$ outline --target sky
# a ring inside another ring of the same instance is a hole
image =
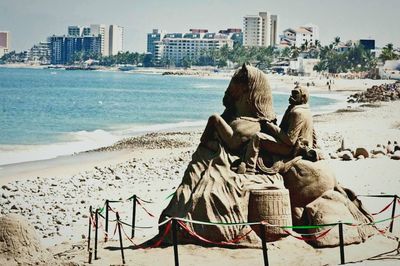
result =
[[[168,32],[188,32],[190,28],[204,28],[212,32],[228,28],[242,28],[244,15],[255,15],[262,11],[266,11],[278,15],[278,35],[288,28],[295,28],[308,23],[319,26],[321,44],[329,44],[337,35],[343,40],[356,40],[362,38],[371,38],[376,40],[376,45],[381,47],[389,43],[393,43],[395,47],[400,47],[400,35],[398,15],[400,8],[400,0],[280,0],[131,0],[0,0],[0,31],[9,31],[11,36],[11,50],[21,51],[29,49],[35,44],[54,34],[59,35],[66,34],[68,25],[115,24],[124,27],[124,50],[140,52],[145,52],[146,48],[147,34],[154,29],[162,29]]]

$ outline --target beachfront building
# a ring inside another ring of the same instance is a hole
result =
[[[310,46],[308,45],[315,44],[317,40],[318,42],[319,40],[319,30],[318,26],[312,24],[308,24],[304,26],[301,26],[295,29],[291,28],[289,28],[283,31],[283,35],[280,36],[280,42],[281,46],[292,46],[299,47],[299,48],[303,45]]]
[[[10,51],[10,32],[8,31],[0,31],[0,57],[1,57],[6,54]]]
[[[290,60],[289,65],[288,71],[290,74],[304,76],[316,76],[318,73],[314,69],[315,65],[317,65],[320,61],[320,59],[306,58],[299,57],[295,60]]]
[[[68,26],[68,36],[77,37],[82,36],[80,37],[89,36],[100,37],[101,43],[100,54],[103,56],[115,55],[123,51],[124,31],[123,27],[116,25],[95,24],[91,24],[90,27],[86,26]]]
[[[151,54],[153,63],[158,64],[162,61],[172,63],[176,65],[182,65],[182,61],[184,58],[193,62],[199,59],[202,55],[209,54],[225,45],[232,48],[235,43],[242,45],[243,43],[243,34],[241,29],[229,28],[225,30],[221,30],[217,33],[212,33],[205,29],[190,29],[190,32],[186,33],[168,33],[154,28],[152,32],[147,34],[147,53]]]
[[[234,45],[243,45],[243,33],[241,29],[237,28],[229,28],[225,30],[220,30],[218,33],[226,35],[228,35],[231,40],[232,40]]]
[[[198,61],[201,56],[209,55],[226,45],[231,49],[233,46],[233,41],[229,35],[218,33],[210,33],[206,30],[202,29],[191,29],[190,33],[180,34],[166,34],[162,40],[154,43],[155,46],[154,51],[154,62],[157,63],[164,61],[171,63],[178,66],[182,66],[185,60],[192,62]]]
[[[54,36],[49,37],[51,54],[51,64],[66,64],[74,62],[75,53],[82,52],[86,54],[99,54],[101,46],[101,40],[100,36]]]
[[[277,22],[278,18],[277,15],[272,15],[267,12],[259,12],[259,15],[248,15],[244,17],[244,24],[243,45],[248,47],[255,46],[263,47],[274,46],[276,45],[277,37]]]
[[[41,42],[33,46],[28,53],[28,61],[34,63],[42,64],[43,65],[50,64],[51,60],[51,43],[47,41],[48,42]]]
[[[156,47],[156,43],[161,41],[167,33],[162,30],[157,29],[153,29],[153,31],[152,32],[147,34],[147,53],[151,53],[153,56],[155,53]]]
[[[109,34],[109,28],[107,25],[101,24],[91,24],[90,27],[91,34],[94,36],[100,36],[101,40],[101,47],[100,52],[102,56],[108,56],[110,55],[109,46],[110,41]]]
[[[123,52],[123,45],[124,35],[124,31],[123,27],[116,25],[110,25],[109,30],[109,55],[115,55],[119,53],[119,52]]]

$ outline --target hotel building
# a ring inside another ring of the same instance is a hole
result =
[[[5,54],[9,52],[10,48],[10,35],[9,31],[0,31],[0,57],[1,57]]]
[[[109,55],[115,55],[119,53],[119,52],[123,52],[124,31],[123,27],[116,25],[110,25],[109,30]]]
[[[101,43],[101,36],[54,36],[49,37],[51,54],[51,64],[65,64],[72,63],[74,56],[77,52],[92,53],[100,53]]]
[[[234,42],[242,43],[242,42],[240,29],[234,29],[222,30],[218,33],[210,33],[205,29],[190,29],[190,33],[167,33],[157,30],[155,30],[147,35],[147,52],[153,54],[153,59],[156,64],[163,60],[166,60],[178,66],[181,65],[184,58],[194,61],[198,60],[202,56],[210,53],[215,50],[217,50],[226,45],[232,49]]]
[[[109,27],[103,24],[91,24],[90,27],[91,34],[95,36],[100,36],[101,38],[101,49],[100,49],[102,57],[103,56],[108,56],[110,55],[109,46],[110,42],[109,31]]]
[[[278,21],[277,15],[271,15],[267,12],[260,12],[259,15],[248,15],[244,17],[244,30],[243,45],[248,47],[255,46],[263,46],[261,47],[275,46],[277,39],[277,19]]]

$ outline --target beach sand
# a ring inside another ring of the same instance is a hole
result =
[[[191,130],[178,132],[158,133],[132,139],[113,146],[98,150],[54,159],[4,166],[0,170],[0,213],[4,214],[12,212],[25,216],[35,229],[44,244],[57,259],[82,264],[88,263],[87,240],[89,206],[101,208],[106,200],[125,200],[134,194],[154,203],[142,203],[154,217],[149,216],[143,209],[138,207],[136,224],[140,226],[154,226],[150,229],[137,229],[134,241],[137,244],[154,236],[158,230],[156,225],[159,215],[168,202],[168,196],[175,191],[180,182],[187,165],[199,141],[201,130]],[[347,147],[364,147],[369,150],[374,148],[377,144],[386,144],[388,140],[400,140],[400,102],[384,102],[380,106],[370,105],[363,106],[343,104],[345,108],[333,113],[318,115],[314,117],[319,144],[326,154],[333,153],[340,147],[343,137]],[[348,161],[337,159],[327,159],[336,174],[338,181],[358,194],[400,194],[400,161],[393,160],[386,156]],[[340,263],[339,248],[314,249],[304,242],[289,236],[282,240],[268,244],[270,265],[328,265]],[[179,245],[179,257],[181,265],[263,265],[262,249],[232,249],[191,245]],[[389,238],[378,234],[362,244],[345,246],[346,262],[363,265],[396,265],[400,259],[397,253],[398,241],[393,239],[400,236],[400,224],[398,218],[394,224],[394,231]],[[173,247],[166,247],[144,250],[133,248],[133,244],[124,238],[126,265],[174,265]],[[93,261],[93,265],[117,265],[122,264],[117,233],[112,241],[104,243],[103,228],[99,235],[100,242],[98,252],[100,259]],[[348,95],[355,90],[363,90],[378,82],[369,80],[335,80],[332,94],[339,90],[342,95]],[[380,211],[391,199],[361,198],[371,212]],[[121,219],[130,223],[131,201],[112,204],[112,208],[120,211]],[[329,93],[325,87],[326,80],[315,78],[301,78],[300,83],[315,81],[316,87],[311,89],[311,93]],[[390,217],[390,210],[376,217],[376,220]],[[298,79],[291,77],[284,77],[288,86]],[[110,235],[114,233],[115,223],[110,225]],[[388,221],[378,225],[382,228],[388,225]],[[124,227],[125,231],[130,235],[130,227]],[[104,222],[99,223],[104,229]]]

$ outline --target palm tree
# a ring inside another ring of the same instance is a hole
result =
[[[399,59],[399,55],[394,52],[393,45],[394,44],[390,43],[383,47],[382,52],[379,57],[382,61],[390,60],[394,60]]]
[[[339,44],[340,42],[340,37],[338,36],[337,35],[334,39],[334,42],[333,43],[336,48]]]
[[[292,45],[290,49],[291,49],[291,58],[294,59],[298,57],[300,52],[298,47],[297,47],[294,45]]]

